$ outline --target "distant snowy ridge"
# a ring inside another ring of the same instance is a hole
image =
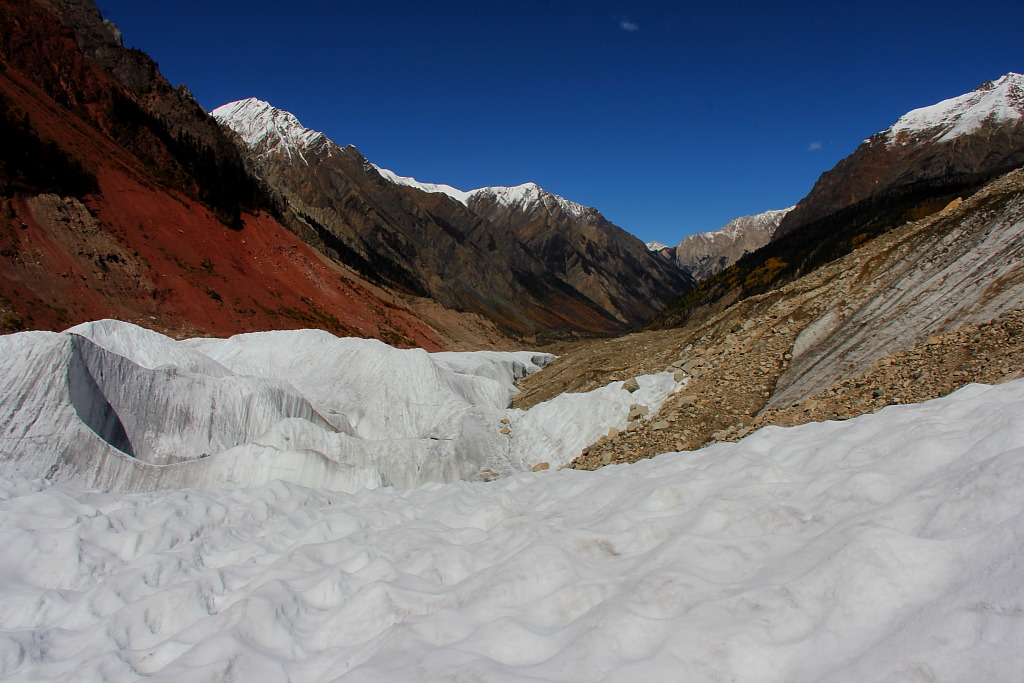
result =
[[[439,193],[446,194],[462,204],[467,204],[468,200],[472,193],[460,190],[449,185],[442,184],[422,183],[413,178],[401,176],[388,169],[383,168],[375,164],[371,164],[374,169],[383,177],[394,184],[412,187],[428,193]]]
[[[676,248],[676,265],[699,281],[711,277],[734,263],[747,253],[755,251],[769,242],[783,219],[795,207],[789,207],[784,209],[767,211],[762,213],[736,218],[717,230],[695,234],[684,238]]]
[[[294,115],[256,98],[249,98],[220,106],[210,114],[221,123],[239,134],[247,146],[259,155],[278,154],[305,159],[303,151],[331,142],[323,133],[304,127]],[[530,182],[508,187],[502,186],[484,187],[469,191],[464,191],[446,184],[423,183],[411,177],[401,176],[388,169],[370,164],[382,177],[395,184],[414,188],[430,193],[443,193],[468,206],[475,199],[492,197],[499,203],[512,207],[526,207],[554,202],[565,212],[577,218],[582,217],[593,210],[549,192]]]
[[[645,243],[648,250],[653,251],[662,251],[660,250],[671,248],[670,246],[662,243],[658,241],[651,241]]]
[[[913,110],[903,116],[892,126],[881,134],[890,144],[905,144],[921,134],[940,142],[945,142],[957,137],[973,133],[986,124],[998,124],[1024,118],[1024,75],[1011,72],[995,81],[989,82],[968,93],[948,99],[933,105]]]
[[[712,242],[718,242],[722,241],[735,242],[752,231],[766,234],[770,237],[774,232],[782,218],[795,207],[791,206],[785,209],[775,210],[769,210],[761,213],[741,217],[731,220],[724,226],[716,230],[696,234],[684,239],[699,238]]]
[[[588,208],[547,191],[532,182],[528,182],[517,186],[509,187],[485,187],[474,190],[469,193],[469,202],[486,198],[492,198],[496,203],[506,206],[525,209],[531,206],[544,206],[550,209],[556,206],[571,216],[578,219],[590,214],[596,214],[596,210]]]
[[[559,196],[548,192],[534,183],[530,182],[510,187],[484,187],[468,191],[464,191],[445,184],[424,183],[410,177],[401,176],[386,168],[371,164],[374,169],[383,177],[393,183],[415,188],[428,193],[443,193],[471,208],[474,201],[489,197],[493,198],[499,203],[509,207],[536,205],[554,202],[562,209],[576,218],[582,217],[590,211],[588,208]]]

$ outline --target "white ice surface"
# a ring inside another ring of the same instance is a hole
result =
[[[763,429],[743,441],[590,472],[567,470],[513,475],[488,484],[461,482],[408,490],[385,488],[343,494],[278,483],[247,490],[194,490],[116,495],[24,478],[0,479],[0,678],[5,680],[172,681],[735,681],[1018,681],[1024,678],[1024,581],[1024,380],[990,388],[973,384],[947,398],[916,406],[895,407],[845,422]]]
[[[63,333],[21,333],[0,338],[0,475],[33,477],[123,491],[189,487],[241,487],[261,485],[279,479],[298,484],[347,491],[382,485],[416,486],[424,483],[482,479],[529,469],[539,461],[562,466],[613,426],[623,428],[631,402],[643,402],[654,411],[677,386],[667,373],[640,378],[641,391],[629,395],[620,384],[535,406],[527,413],[509,408],[517,380],[537,371],[554,356],[532,352],[428,353],[420,349],[400,350],[375,340],[339,338],[323,331],[301,330],[245,334],[226,339],[175,340],[130,324],[109,320],[79,325]]]

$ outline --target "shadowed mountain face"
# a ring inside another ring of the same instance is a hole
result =
[[[213,115],[240,134],[263,178],[284,196],[309,239],[377,282],[394,284],[414,294],[431,297],[446,306],[485,315],[512,332],[522,334],[567,331],[590,333],[619,332],[645,320],[691,285],[691,279],[654,256],[636,239],[604,219],[597,210],[584,208],[529,184],[513,188],[485,188],[465,193],[446,186],[430,186],[399,177],[368,162],[353,146],[342,148],[320,134],[302,127],[295,117],[258,100],[246,100],[219,108]]]

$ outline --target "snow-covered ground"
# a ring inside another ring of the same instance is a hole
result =
[[[400,350],[375,340],[338,338],[324,331],[300,330],[245,334],[226,339],[175,340],[131,324],[109,320],[79,325],[63,333],[31,332],[0,336],[0,473],[123,491],[194,487],[249,487],[278,480],[348,492],[384,485],[415,486],[425,483],[483,479],[525,470],[545,461],[553,468],[567,463],[612,427],[624,428],[632,402],[650,406],[652,415],[670,393],[681,387],[668,372],[637,378],[641,389],[631,394],[617,382],[586,394],[566,395],[524,411],[508,408],[517,380],[538,370],[554,356],[531,352],[428,353],[420,349]]]
[[[182,490],[117,495],[19,477],[0,480],[0,677],[5,680],[302,681],[1020,681],[1024,676],[1024,380],[993,387],[974,385],[929,404],[895,407],[845,422],[765,429],[742,441],[591,472],[568,470],[515,474],[490,483],[429,484],[415,489],[380,488],[347,494],[278,483],[246,490]]]

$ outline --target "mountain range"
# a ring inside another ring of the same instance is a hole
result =
[[[487,187],[465,192],[446,185],[423,184],[372,164],[352,146],[341,147],[318,132],[303,127],[293,115],[254,98],[221,106],[213,111],[213,117],[238,134],[261,178],[284,196],[311,241],[379,283],[400,286],[412,294],[431,298],[448,307],[479,313],[517,334],[534,333],[546,329],[573,329],[591,332],[620,332],[647,319],[692,284],[692,279],[650,254],[641,241],[610,223],[596,209],[584,207],[529,183],[515,187]]]
[[[202,110],[185,87],[172,88],[144,52],[124,48],[118,32],[90,2],[3,0],[0,17],[9,28],[0,47],[4,145],[0,179],[1,203],[0,322],[5,330],[63,327],[90,319],[115,316],[180,336],[308,326],[424,347],[508,344],[510,336],[619,333],[643,321],[692,285],[691,279],[652,256],[639,240],[609,223],[595,209],[585,209],[535,187],[475,194],[470,204],[399,181],[370,164],[354,147],[340,147],[279,111],[252,112],[253,135],[236,135]]]
[[[464,190],[402,176],[371,162],[358,151],[303,126],[294,115],[253,97],[204,112],[184,86],[172,88],[144,52],[123,47],[119,31],[88,0],[0,0],[0,16],[9,28],[0,47],[0,101],[5,139],[1,175],[0,324],[5,330],[63,327],[95,318],[118,317],[176,335],[219,334],[269,328],[312,327],[429,348],[506,345],[513,340],[621,333],[645,326],[670,327],[712,316],[737,300],[768,291],[835,260],[901,224],[930,215],[1024,162],[1024,78],[1013,72],[961,96],[908,113],[825,173],[796,207],[736,219],[718,230],[688,237],[675,246],[645,245],[599,213],[532,184]]]
[[[322,256],[285,226],[276,198],[249,171],[236,145],[183,87],[173,88],[143,52],[124,48],[117,28],[105,22],[92,2],[5,0],[0,3],[0,20],[5,28],[0,46],[0,122],[4,142],[0,157],[0,330],[59,329],[90,319],[116,317],[180,336],[287,327],[321,327],[337,333],[387,338],[396,343],[441,348],[442,338],[391,294],[367,281],[352,269]]]

